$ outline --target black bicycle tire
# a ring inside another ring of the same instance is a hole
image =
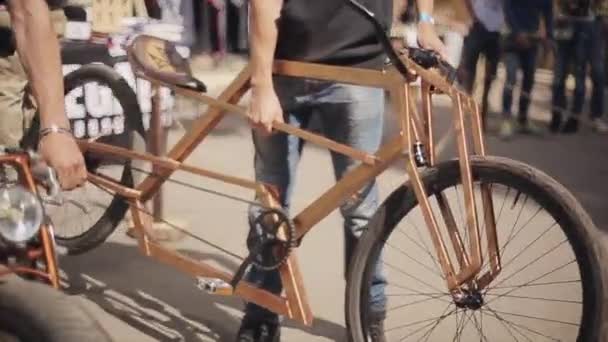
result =
[[[584,290],[583,311],[578,341],[608,341],[608,333],[606,295],[606,273],[600,267],[608,261],[606,234],[597,229],[589,216],[572,194],[561,185],[544,173],[528,165],[503,157],[472,157],[471,164],[474,178],[509,177],[520,186],[526,186],[531,197],[538,203],[543,203],[545,208],[557,219],[570,224],[571,229],[567,231],[562,229],[566,235],[575,253],[580,271]],[[347,278],[345,305],[346,324],[350,342],[364,342],[364,329],[362,321],[365,314],[361,309],[361,302],[365,300],[371,273],[368,260],[378,253],[378,240],[387,238],[400,220],[412,209],[418,205],[413,189],[408,181],[392,193],[382,204],[370,222],[369,227],[356,248]],[[449,187],[440,184],[459,184],[460,169],[457,161],[453,160],[441,164],[434,168],[424,171],[421,178],[429,197],[440,189]]]
[[[86,82],[96,81],[108,86],[121,105],[125,116],[125,132],[133,131],[145,138],[145,132],[142,120],[143,116],[135,93],[124,78],[109,66],[95,63],[84,65],[64,76],[65,95]],[[128,202],[120,196],[116,195],[98,220],[90,227],[77,236],[66,238],[57,234],[61,227],[56,227],[55,231],[57,244],[65,249],[68,255],[77,255],[85,253],[99,246],[113,233],[129,208]],[[23,146],[34,148],[38,145],[39,120],[37,115],[30,128],[25,134]],[[120,182],[124,186],[133,186],[133,176],[129,161],[126,160]]]
[[[25,280],[15,276],[8,276],[0,279],[0,331],[7,332],[22,341],[53,342],[108,342],[112,341],[111,337],[87,309],[80,303],[66,294],[45,284]]]

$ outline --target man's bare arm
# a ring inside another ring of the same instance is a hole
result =
[[[9,11],[11,18],[11,25],[14,33],[19,56],[28,78],[39,111],[41,128],[48,128],[54,125],[69,129],[69,123],[65,110],[64,92],[59,43],[51,21],[49,9],[45,0],[9,0]],[[39,152],[45,160],[57,173],[59,181],[63,189],[69,190],[82,185],[86,179],[87,174],[82,154],[71,134],[59,133],[52,133],[41,138],[39,146]]]
[[[272,69],[278,34],[277,21],[280,15],[283,4],[283,0],[251,0],[250,21],[250,63],[252,70],[251,87],[252,85],[252,97],[249,109],[249,117],[254,125],[264,129],[265,132],[270,132],[274,121],[283,122],[282,110],[273,87],[272,76]]]
[[[65,112],[63,81],[59,46],[56,34],[53,28],[48,7],[44,0],[9,0],[9,10],[11,17],[11,23],[15,36],[18,53],[31,85],[33,94],[36,99],[41,118],[41,127],[45,128],[53,124],[66,128],[70,127]]]
[[[251,0],[251,20],[250,32],[251,50],[252,82],[253,86],[267,86],[272,84],[272,66],[276,45],[278,33],[276,22],[280,15],[280,12],[283,5],[283,0]]]

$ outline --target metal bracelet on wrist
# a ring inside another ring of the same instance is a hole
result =
[[[55,124],[52,124],[51,126],[41,129],[39,133],[39,140],[41,140],[46,136],[53,133],[61,133],[66,134],[70,136],[72,136],[72,132],[71,130],[67,128],[61,127]]]

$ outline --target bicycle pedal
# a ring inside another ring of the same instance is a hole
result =
[[[198,289],[207,292],[208,294],[228,296],[233,294],[233,290],[232,286],[228,283],[220,279],[214,278],[197,277],[197,281],[198,281],[197,285]]]

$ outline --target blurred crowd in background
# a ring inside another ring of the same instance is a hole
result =
[[[450,62],[459,69],[458,81],[467,91],[479,93],[484,117],[493,116],[499,118],[498,134],[507,139],[517,133],[538,134],[544,131],[568,134],[578,132],[581,125],[586,124],[596,133],[608,133],[608,125],[604,120],[604,92],[606,83],[606,28],[608,24],[608,0],[436,0],[434,15],[438,29],[449,50]],[[192,63],[198,67],[210,69],[216,68],[232,56],[246,57],[248,50],[248,0],[125,0],[133,9],[133,16],[145,15],[163,22],[173,22],[183,26],[182,44],[188,47]],[[540,67],[552,72],[551,98],[546,109],[551,112],[551,120],[544,126],[528,119],[531,97],[534,90],[536,72]],[[401,37],[410,45],[416,45],[416,24],[417,16],[415,0],[394,0],[392,35]],[[86,11],[96,3],[110,2],[114,0],[63,0],[53,14],[64,20],[86,20]],[[501,96],[499,109],[491,113],[488,97],[492,87],[499,87]],[[505,73],[500,85],[495,82],[498,69]],[[0,28],[5,25],[0,17]]]

